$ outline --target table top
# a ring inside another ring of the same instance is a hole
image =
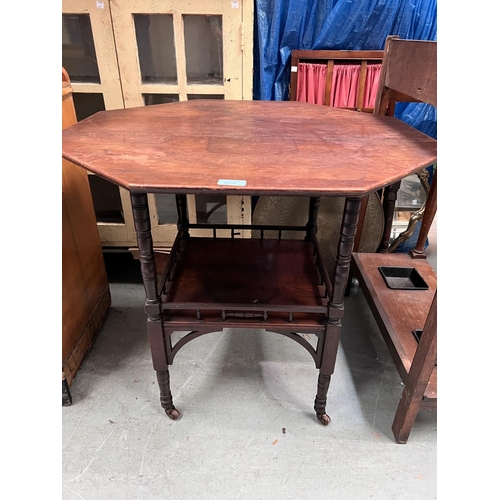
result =
[[[207,192],[254,195],[362,196],[435,163],[437,154],[437,141],[397,119],[307,103],[284,101],[193,100],[183,102],[100,112],[64,130],[62,140],[63,157],[132,192],[164,192],[193,194]]]

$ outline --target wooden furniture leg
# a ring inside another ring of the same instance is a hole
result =
[[[437,351],[437,292],[432,302],[430,311],[425,324],[423,330],[408,376],[408,380],[406,384],[393,422],[392,429],[396,442],[404,445],[407,441],[417,414],[432,372],[435,366]]]
[[[326,406],[327,392],[334,369],[340,339],[341,327],[341,319],[344,315],[344,304],[343,300],[349,274],[350,262],[354,244],[361,202],[361,198],[346,198],[337,253],[337,258],[334,271],[332,298],[328,305],[328,313],[323,352],[321,361],[317,392],[314,407],[318,420],[324,425],[328,425],[330,418],[326,413]]]
[[[166,354],[164,345],[162,321],[162,307],[157,285],[157,274],[154,256],[148,203],[146,194],[137,194],[131,193],[131,202],[139,252],[140,267],[146,295],[145,310],[148,318],[147,323],[147,328],[152,356],[153,366],[156,372],[160,391],[160,402],[166,413],[172,420],[177,420],[181,414],[174,406],[170,388],[170,382]]]
[[[416,246],[410,251],[410,256],[414,259],[425,259],[426,257],[424,250],[425,243],[437,210],[437,169],[434,174],[425,206],[425,209],[422,220],[419,235]]]
[[[307,226],[306,241],[312,241],[312,234],[317,234],[317,218],[319,210],[320,202],[320,197],[310,197],[309,204],[309,212]]]
[[[364,196],[361,200],[356,234],[354,242],[353,252],[357,252],[359,249],[365,216],[367,211],[369,196]],[[349,296],[352,282],[353,278],[353,270],[350,266],[348,279],[345,292],[345,296]]]
[[[358,251],[361,240],[361,235],[366,214],[369,200],[369,196],[364,196],[366,197],[361,198],[361,205],[360,205],[358,221],[356,235],[355,237],[353,251]]]
[[[408,240],[411,237],[415,230],[419,221],[422,221],[423,215],[425,211],[426,203],[425,201],[421,208],[411,214],[406,230],[400,233],[392,242],[389,246],[388,252],[396,252],[398,247]],[[429,178],[429,173],[427,169],[423,169],[416,173],[425,192],[426,199],[428,198],[430,187],[428,180]]]
[[[67,380],[66,375],[63,371],[62,374],[62,406],[71,406],[72,402],[72,398],[69,386]]]
[[[175,195],[176,199],[176,205],[178,216],[178,221],[177,225],[178,231],[183,230],[182,237],[185,238],[190,237],[188,228],[189,222],[187,206],[187,197],[184,193]]]
[[[401,185],[401,181],[399,181],[385,188],[384,192],[384,196],[383,205],[385,222],[384,231],[381,243],[378,251],[383,253],[388,251],[389,246],[393,220],[394,216],[394,211],[395,205],[397,198],[397,193]]]

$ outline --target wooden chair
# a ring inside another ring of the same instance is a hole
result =
[[[422,225],[415,248],[407,254],[383,252],[373,253],[353,253],[352,271],[358,280],[405,387],[395,417],[392,428],[397,443],[406,443],[419,409],[437,408],[437,371],[436,356],[437,334],[437,275],[427,261],[424,246],[437,209],[437,177],[435,173],[422,214]],[[393,114],[395,101],[416,101],[436,104],[436,42],[400,40],[396,37],[388,37],[386,44],[381,79],[374,112],[378,114]],[[380,269],[387,266],[399,268],[414,268],[428,285],[428,289],[392,289],[386,283]],[[390,228],[392,221],[389,203],[385,203],[387,222]],[[390,186],[389,196],[395,195],[398,186]],[[419,341],[413,334],[419,330],[423,331]]]
[[[386,39],[378,90],[375,102],[374,114],[394,116],[395,107],[397,102],[420,102],[437,106],[437,41],[403,40],[396,36],[391,36]],[[425,205],[411,216],[407,230],[390,245],[390,239],[398,190],[400,186],[400,181],[384,189],[383,200],[385,220],[384,233],[379,251],[393,251],[412,234],[418,221],[422,220],[425,209]],[[428,171],[424,168],[418,175],[426,193],[429,197]],[[429,228],[421,227],[421,231]],[[427,236],[425,233],[424,243]]]
[[[392,427],[396,443],[406,443],[419,409],[437,409],[437,371],[436,356],[437,334],[436,326],[437,318],[437,276],[426,260],[414,260],[407,254],[369,253],[353,253],[352,266],[396,367],[404,384],[403,392]],[[379,269],[382,265],[403,268],[414,267],[429,286],[428,290],[399,290],[388,288]],[[414,332],[422,331],[420,341],[416,339]]]
[[[291,67],[289,93],[289,100],[293,101],[297,101],[298,71],[300,63],[318,63],[326,65],[326,81],[323,105],[329,106],[332,89],[332,79],[334,66],[340,64],[352,64],[360,66],[360,73],[358,93],[356,99],[356,106],[348,109],[364,112],[373,113],[373,108],[368,108],[363,106],[368,66],[371,64],[378,64],[382,63],[383,51],[379,50],[367,51],[331,50],[293,50],[291,56]]]

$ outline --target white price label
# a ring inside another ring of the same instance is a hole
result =
[[[218,185],[225,186],[239,186],[241,187],[246,186],[247,182],[246,180],[239,180],[225,179],[221,179],[218,181]]]

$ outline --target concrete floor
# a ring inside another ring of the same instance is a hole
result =
[[[126,499],[297,499],[332,498],[346,500],[437,499],[437,412],[420,411],[406,446],[395,444],[391,427],[403,386],[361,291],[355,284],[345,302],[346,311],[337,363],[328,394],[327,410],[332,420],[327,428],[316,422],[313,406],[318,374],[308,352],[285,337],[256,330],[229,330],[204,336],[182,347],[170,371],[174,401],[183,416],[175,423],[167,417],[160,406],[156,377],[152,368],[143,309],[144,291],[136,276],[115,278],[110,272],[112,305],[106,320],[71,387],[73,405],[62,409],[63,500]],[[436,268],[436,220],[427,251],[429,262]]]

